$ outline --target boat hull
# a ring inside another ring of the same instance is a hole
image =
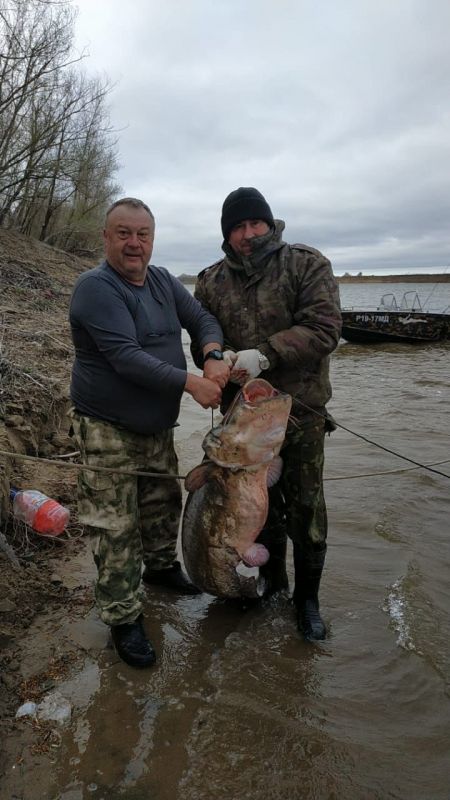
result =
[[[359,311],[344,311],[342,313],[343,322],[342,337],[348,341],[358,343],[395,342],[415,343],[441,341],[450,338],[450,315],[418,312]]]

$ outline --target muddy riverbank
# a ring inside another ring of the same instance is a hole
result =
[[[0,548],[0,748],[0,798],[7,800],[182,800],[286,799],[295,800],[448,800],[450,780],[447,743],[450,736],[450,616],[448,522],[448,479],[423,469],[397,472],[412,466],[341,429],[327,439],[326,494],[329,512],[329,548],[321,596],[330,638],[314,647],[299,639],[289,596],[281,596],[246,611],[207,595],[182,598],[157,589],[147,594],[145,624],[159,656],[153,669],[136,672],[119,661],[96,614],[92,596],[93,564],[76,518],[74,472],[3,457],[1,527],[17,554],[18,564]],[[3,328],[1,449],[50,456],[69,454],[72,447],[64,419],[71,354],[66,319],[70,286],[82,265],[72,261],[65,270],[63,256],[31,252],[20,242],[9,252],[0,306]],[[399,345],[365,347],[341,343],[332,361],[334,396],[329,409],[341,424],[390,449],[449,474],[448,460],[449,343],[411,347]],[[72,521],[68,536],[59,542],[43,541],[8,522],[8,483],[42,489],[71,507]],[[182,474],[201,459],[201,442],[212,416],[185,398],[176,440]],[[14,719],[22,700],[39,699],[55,689],[71,704],[71,718],[66,726]],[[353,294],[348,302],[372,301]],[[21,285],[12,278],[21,266]],[[293,585],[291,552],[287,567]]]

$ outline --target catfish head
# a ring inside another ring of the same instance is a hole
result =
[[[237,469],[252,467],[269,462],[278,454],[283,443],[292,403],[290,395],[279,391],[264,379],[256,378],[248,381],[237,394],[220,424],[212,429],[205,438],[202,446],[208,458],[219,466]]]

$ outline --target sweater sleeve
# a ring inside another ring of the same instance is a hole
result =
[[[191,337],[190,351],[195,364],[201,370],[203,366],[203,356],[202,343],[194,336]],[[203,290],[203,284],[202,275],[200,274],[197,278],[194,291],[194,298],[200,305],[203,310],[210,314],[207,301],[206,296]],[[223,347],[223,335],[221,329],[221,338],[219,341]],[[213,317],[211,318],[215,319],[217,318]]]
[[[70,318],[74,333],[74,339],[77,349],[83,347],[83,333],[91,338],[99,352],[120,376],[133,383],[148,388],[157,387],[178,390],[183,389],[186,381],[186,371],[159,360],[144,350],[138,341],[133,316],[120,289],[96,276],[90,276],[79,283],[74,292],[71,303]]]
[[[202,305],[185,287],[179,280],[171,276],[176,305],[179,318],[182,325],[188,332],[191,338],[196,340],[199,346],[203,348],[208,343],[216,342],[223,346],[223,334],[219,323],[215,317],[207,310]]]

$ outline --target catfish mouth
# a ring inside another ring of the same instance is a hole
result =
[[[269,383],[263,379],[256,378],[247,381],[238,393],[237,393],[225,414],[222,421],[222,426],[226,426],[235,412],[238,406],[247,405],[250,407],[257,407],[266,401],[274,398],[282,394]]]
[[[285,435],[291,404],[291,396],[277,390],[269,383],[263,379],[256,378],[248,381],[236,395],[220,424],[209,432],[202,445],[208,458],[220,466],[235,469],[256,467],[272,460],[279,452]]]

